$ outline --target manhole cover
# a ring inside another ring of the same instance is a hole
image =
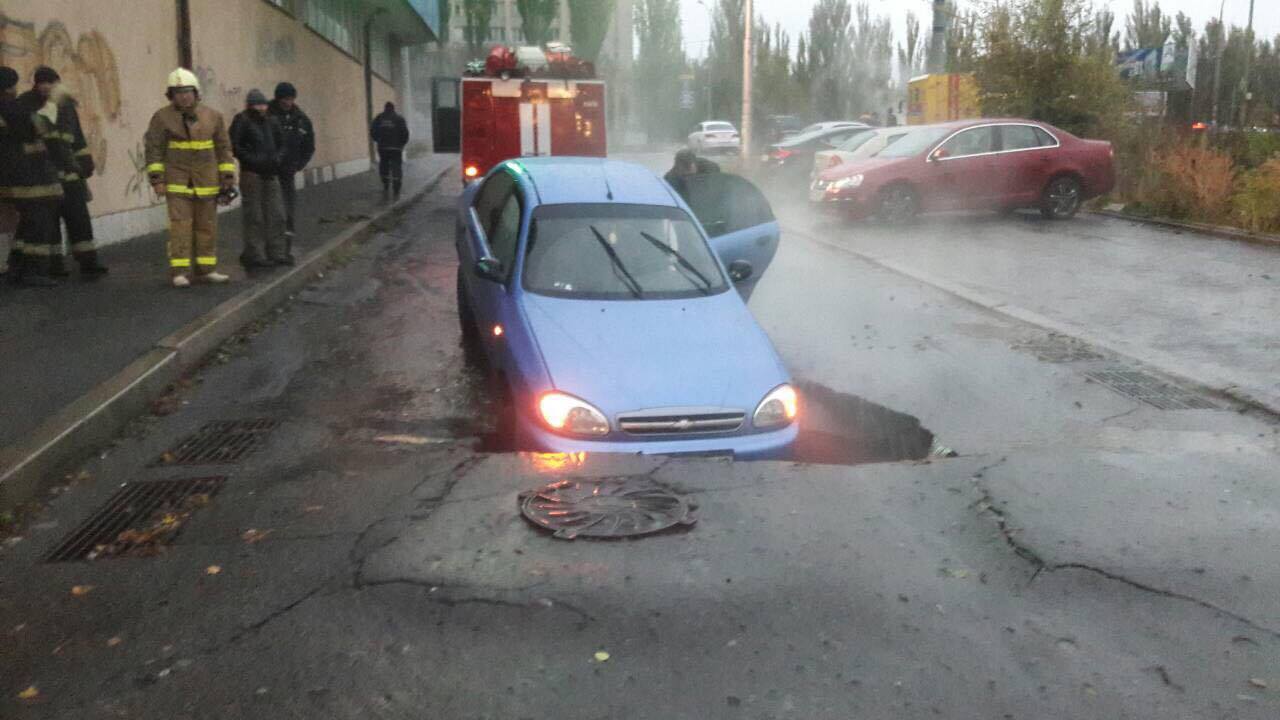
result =
[[[1138,400],[1162,410],[1221,409],[1217,404],[1184,389],[1164,382],[1158,378],[1143,372],[1119,368],[1087,372],[1086,376],[1127,397]]]
[[[519,497],[521,511],[528,520],[540,527],[554,531],[554,537],[568,539],[579,537],[612,538],[651,534],[678,525],[692,525],[696,520],[693,513],[694,506],[686,500],[654,482],[645,475],[615,478],[595,479],[569,479],[556,482],[537,490],[522,492]]]
[[[46,563],[128,556],[145,556],[157,554],[164,545],[171,544],[194,512],[207,504],[226,482],[224,477],[201,478],[128,483],[114,494],[104,505],[63,540],[46,558]]]
[[[225,464],[237,462],[259,447],[264,441],[267,433],[279,425],[279,421],[268,419],[211,422],[186,438],[174,448],[165,452],[153,462],[151,466],[180,465]]]

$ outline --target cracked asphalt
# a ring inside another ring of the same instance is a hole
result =
[[[1099,718],[1274,718],[1280,715],[1280,582],[1275,419],[1244,407],[1170,413],[1143,406],[1086,379],[1080,365],[1048,363],[1012,346],[1040,332],[791,232],[749,304],[800,381],[898,413],[903,428],[928,431],[959,457],[848,466],[629,457],[486,454],[487,400],[461,357],[455,315],[452,188],[430,196],[361,245],[271,318],[225,346],[212,362],[84,469],[0,556],[0,718]],[[697,525],[634,541],[555,541],[520,518],[516,494],[556,478],[646,475],[698,502]],[[191,517],[173,546],[155,557],[44,564],[42,558],[125,481],[225,475],[223,489]],[[281,420],[263,448],[231,466],[151,466],[150,462],[207,421],[252,418]],[[879,443],[883,428],[847,428],[850,442]]]

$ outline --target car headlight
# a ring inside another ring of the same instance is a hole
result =
[[[828,189],[833,190],[855,189],[862,185],[864,177],[861,173],[855,175],[841,178],[831,183]]]
[[[539,415],[548,428],[558,433],[583,436],[600,436],[609,433],[609,424],[603,413],[585,401],[564,393],[552,391],[542,395],[538,402]]]
[[[782,427],[787,425],[794,421],[798,414],[798,396],[793,387],[788,384],[783,384],[768,393],[760,403],[754,413],[753,422],[756,428],[762,429]]]

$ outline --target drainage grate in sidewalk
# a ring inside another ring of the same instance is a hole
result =
[[[217,464],[227,464],[239,461],[262,445],[268,433],[279,425],[279,421],[270,419],[211,422],[186,438],[176,447],[164,453],[153,462],[152,466]]]
[[[1106,386],[1122,395],[1135,399],[1162,410],[1221,409],[1218,405],[1185,389],[1172,385],[1146,373],[1122,368],[1111,368],[1084,373],[1087,377]]]
[[[1035,355],[1040,361],[1054,363],[1064,363],[1082,361],[1101,360],[1103,356],[1084,343],[1068,336],[1052,335],[1046,337],[1030,339],[1016,343],[1011,347],[1017,350]]]
[[[97,511],[64,539],[46,558],[46,562],[60,562],[130,556],[135,557],[159,554],[162,547],[172,543],[195,511],[208,504],[225,482],[225,476],[189,479],[135,482],[124,485]]]

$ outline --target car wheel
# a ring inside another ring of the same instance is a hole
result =
[[[899,224],[909,222],[918,215],[920,208],[920,201],[917,192],[907,185],[897,184],[884,189],[881,193],[879,209],[879,216],[882,221],[892,224]]]
[[[1044,217],[1050,219],[1068,219],[1075,215],[1079,209],[1082,201],[1082,188],[1079,180],[1072,176],[1059,176],[1050,181],[1043,194],[1041,205],[1041,212]]]

